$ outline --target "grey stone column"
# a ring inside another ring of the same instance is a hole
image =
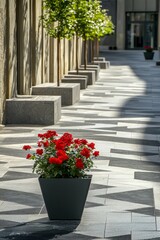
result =
[[[1,0],[0,3],[0,125],[2,122],[3,111],[2,109],[4,108],[2,108],[4,96],[4,91],[3,87],[4,83],[4,79],[5,73],[4,75],[5,69],[5,45],[4,41],[5,33],[5,6],[5,0]]]
[[[159,48],[160,46],[160,0],[158,0],[158,44],[157,44]]]
[[[117,48],[120,49],[124,49],[125,47],[125,0],[117,0],[117,19],[116,34],[117,38],[116,40],[117,44]]]

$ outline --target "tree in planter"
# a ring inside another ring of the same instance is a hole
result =
[[[73,24],[75,21],[75,14],[74,12],[72,0],[44,0],[43,3],[43,8],[44,12],[41,18],[43,26],[46,30],[49,36],[54,37],[52,38],[57,38],[57,86],[60,86],[60,68],[61,64],[60,62],[60,58],[61,52],[60,54],[61,44],[61,39],[65,38],[70,39],[74,34]]]
[[[113,23],[112,23],[110,18],[106,14],[106,10],[102,10],[101,8],[100,1],[98,0],[88,0],[90,1],[84,0],[75,0],[74,2],[75,6],[74,8],[75,12],[76,22],[75,26],[74,26],[77,38],[81,36],[84,42],[84,67],[86,70],[87,66],[87,60],[88,44],[88,40],[92,40],[96,38],[100,41],[100,37],[113,32]],[[77,69],[77,74],[78,72],[78,59],[77,61],[76,67]],[[78,51],[78,46],[77,48],[77,53]]]
[[[78,57],[79,47],[79,39],[81,36],[83,40],[87,39],[89,35],[89,33],[91,26],[90,17],[88,13],[89,8],[89,4],[87,0],[74,0],[73,3],[73,7],[75,14],[75,18],[74,29],[76,37],[76,67],[77,73],[78,75],[79,63]],[[84,50],[87,51],[87,50],[88,49]]]
[[[91,1],[91,10],[93,13],[92,15],[94,24],[92,34],[93,34],[92,37],[94,40],[93,42],[92,40],[92,46],[93,44],[92,51],[92,58],[94,58],[94,54],[95,44],[96,42],[96,54],[98,59],[99,51],[99,44],[100,38],[104,36],[105,35],[109,35],[113,33],[114,31],[114,26],[111,20],[111,17],[107,15],[107,10],[101,8],[101,2],[98,0],[93,0],[95,1]]]

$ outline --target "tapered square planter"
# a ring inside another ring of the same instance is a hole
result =
[[[153,60],[154,56],[154,52],[144,52],[145,61],[146,60]]]
[[[83,211],[87,196],[91,181],[91,176],[87,176],[89,177],[81,178],[53,178],[51,179],[39,178],[39,181],[43,197],[47,211],[49,219],[52,220],[80,220],[82,216]]]

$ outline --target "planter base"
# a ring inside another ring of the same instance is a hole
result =
[[[61,178],[49,179],[39,178],[39,181],[42,193],[47,211],[50,220],[80,220],[82,215],[87,196],[89,188],[91,181],[91,177],[90,177],[82,179],[80,178],[64,178],[66,179]]]
[[[62,79],[61,80],[62,83],[79,83],[80,85],[80,89],[86,89],[87,85],[87,77],[81,78],[78,77],[80,76],[74,76],[68,75],[70,76],[65,77]]]
[[[43,84],[42,84],[32,87],[32,95],[52,95],[61,96],[62,104],[62,106],[67,106],[72,105],[79,101],[80,97],[80,84],[72,83],[61,83],[61,85],[59,86],[57,86],[53,83],[45,83]]]
[[[88,80],[87,85],[94,85],[95,83],[95,71],[93,70],[84,70],[80,69],[78,75],[83,75],[88,77]],[[70,70],[68,74],[71,75],[69,74],[75,75],[77,73],[76,70],[72,70],[71,72]]]
[[[13,99],[7,99],[6,102],[6,124],[30,124],[45,125],[49,125],[56,124],[59,120],[61,116],[61,97],[57,96],[31,96],[29,95],[25,96],[23,95]]]
[[[153,60],[154,56],[154,52],[144,52],[145,61],[146,60]]]

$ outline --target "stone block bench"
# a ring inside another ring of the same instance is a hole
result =
[[[95,71],[95,80],[96,82],[99,78],[100,67],[97,65],[89,64],[88,66],[87,64],[87,69],[84,71],[89,71],[87,70],[91,71]],[[84,70],[84,64],[83,66],[82,64],[80,69]]]
[[[89,70],[79,69],[79,71],[78,75],[82,75],[87,76],[88,79],[87,84],[88,85],[94,85],[96,76],[95,73],[95,71],[93,70]],[[74,75],[78,72],[76,70],[72,70],[67,73],[70,75]]]
[[[31,92],[32,95],[39,95],[56,96],[61,96],[62,107],[63,106],[67,106],[72,105],[79,101],[80,99],[80,84],[78,83],[61,83],[60,86],[56,86],[56,84],[52,83],[45,83],[43,84],[37,85],[32,87]]]
[[[63,79],[61,79],[61,82],[64,83],[79,83],[80,85],[80,89],[86,89],[87,87],[88,77],[86,76],[80,75],[76,74],[78,75],[65,75]]]
[[[6,124],[27,124],[46,125],[52,125],[56,124],[59,120],[61,116],[61,97],[59,96],[32,96],[28,95],[26,96],[21,96],[11,99],[7,99],[6,102]]]
[[[95,64],[99,65],[100,69],[108,69],[110,66],[110,61],[105,61],[95,60],[94,59],[93,64]]]

